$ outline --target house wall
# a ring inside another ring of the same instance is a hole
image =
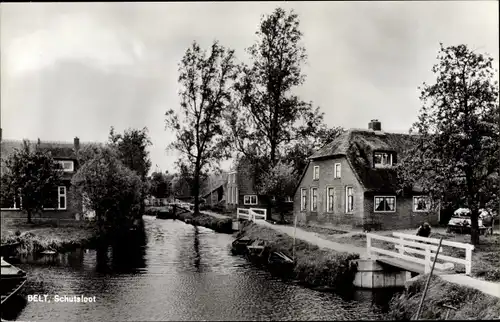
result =
[[[232,197],[231,196],[232,191],[238,187],[238,183],[239,178],[238,177],[238,173],[234,172],[229,172],[228,176],[225,194],[226,206],[227,209],[232,210],[236,209],[238,204],[234,203],[229,203]],[[233,181],[233,175],[236,176],[234,183]]]
[[[374,196],[392,196],[389,194],[374,194],[370,193],[365,195],[365,204],[364,206],[366,218],[366,223],[375,229],[379,230],[381,229],[385,230],[396,229],[418,228],[425,221],[429,222],[432,226],[438,224],[438,211],[418,212],[413,211],[413,196],[406,197],[396,196],[396,207],[395,212],[384,212],[382,213],[374,211]]]
[[[324,223],[338,225],[359,226],[363,226],[364,191],[344,156],[337,158],[310,162],[294,196],[294,215],[297,216],[299,224],[317,223],[322,224]],[[354,211],[351,213],[345,213],[346,201],[345,192],[347,186],[353,186],[354,204]],[[318,207],[316,212],[311,212],[310,203],[310,187],[318,187]],[[334,207],[333,212],[327,212],[327,187],[334,187]],[[307,206],[305,211],[300,211],[300,206],[301,188],[307,188]],[[335,163],[341,163],[341,178],[334,178],[334,167]],[[319,180],[313,180],[313,172],[314,166],[320,166],[319,175]]]
[[[81,220],[82,208],[81,195],[68,183],[65,184],[67,190],[66,194],[67,198],[66,205],[66,210],[45,210],[38,214],[32,214],[32,219],[38,220],[42,220],[46,222],[50,221],[67,220],[76,220],[76,214],[80,214],[80,218]],[[0,215],[2,222],[5,220],[17,220],[26,219],[27,215],[25,211],[19,210],[8,210],[2,209],[0,211]]]

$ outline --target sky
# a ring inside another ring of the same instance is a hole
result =
[[[255,34],[262,15],[269,14],[278,6],[288,10],[293,9],[299,16],[304,45],[309,58],[302,71],[307,75],[306,83],[295,91],[303,100],[312,102],[324,112],[326,125],[348,128],[366,128],[371,118],[380,120],[384,131],[406,132],[417,118],[420,105],[418,88],[424,81],[432,83],[435,78],[431,72],[441,41],[445,45],[465,44],[478,51],[492,56],[498,69],[499,53],[499,24],[498,1],[460,1],[308,2],[229,2],[115,3],[2,3],[0,8],[1,48],[0,98],[2,139],[32,139],[70,141],[76,136],[82,141],[107,141],[111,125],[120,133],[129,128],[147,128],[153,144],[149,149],[153,169],[174,171],[177,152],[165,150],[174,137],[172,132],[166,130],[164,114],[169,109],[179,109],[178,64],[187,49],[194,40],[207,49],[214,40],[235,50],[239,62],[249,62],[245,49],[256,41]],[[222,167],[227,169],[229,162],[224,162]]]

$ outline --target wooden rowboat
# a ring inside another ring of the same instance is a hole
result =
[[[2,256],[1,261],[1,292],[1,304],[3,305],[9,299],[18,292],[22,288],[26,281],[26,272],[6,262]]]

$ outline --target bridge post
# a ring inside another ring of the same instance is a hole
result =
[[[370,258],[372,254],[371,253],[371,236],[368,234],[366,234],[367,251],[367,254]]]
[[[471,274],[472,262],[472,249],[468,248],[467,250],[466,248],[466,260],[467,262],[465,266],[466,274],[466,275],[470,275]]]
[[[425,268],[424,272],[427,274],[428,273],[430,273],[431,269],[431,251],[429,246],[426,246],[425,251]]]
[[[400,254],[404,254],[405,250],[404,249],[404,244],[401,243],[401,247],[399,248],[399,252]],[[399,239],[402,241],[404,241],[403,235],[402,237],[401,235]]]

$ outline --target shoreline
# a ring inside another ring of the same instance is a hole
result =
[[[472,288],[451,283],[444,280],[438,276],[433,276],[430,281],[428,290],[422,308],[420,319],[433,320],[441,320],[446,318],[452,320],[489,320],[500,319],[500,299]],[[421,275],[408,283],[404,292],[398,296],[394,297],[389,304],[389,311],[386,316],[388,320],[409,320],[415,318],[428,276],[428,274]],[[451,306],[457,309],[449,309],[443,305]]]
[[[355,267],[350,264],[350,261],[359,258],[359,254],[338,252],[326,249],[321,249],[318,247],[296,238],[295,245],[295,262],[288,265],[272,264],[268,262],[266,256],[264,261],[260,261],[251,255],[246,254],[251,261],[256,261],[272,272],[287,278],[294,280],[307,287],[328,290],[335,290],[340,291],[354,288],[353,283],[355,271]],[[293,255],[293,238],[269,228],[260,226],[249,222],[240,222],[240,230],[237,235],[237,238],[246,238],[252,241],[264,241],[268,253],[276,252],[280,252],[291,258]],[[245,251],[241,252],[233,248],[233,253],[243,255],[245,255]]]
[[[201,212],[197,215],[187,211],[178,211],[176,215],[176,219],[180,220],[188,224],[195,226],[202,226],[213,230],[218,233],[233,234],[232,223],[233,219],[229,217],[224,219],[215,217]]]
[[[21,255],[38,254],[45,251],[66,252],[81,247],[94,247],[98,240],[96,232],[93,227],[48,227],[29,230],[19,234],[14,233],[2,234],[2,246],[11,244],[20,243],[13,251],[14,254]]]

